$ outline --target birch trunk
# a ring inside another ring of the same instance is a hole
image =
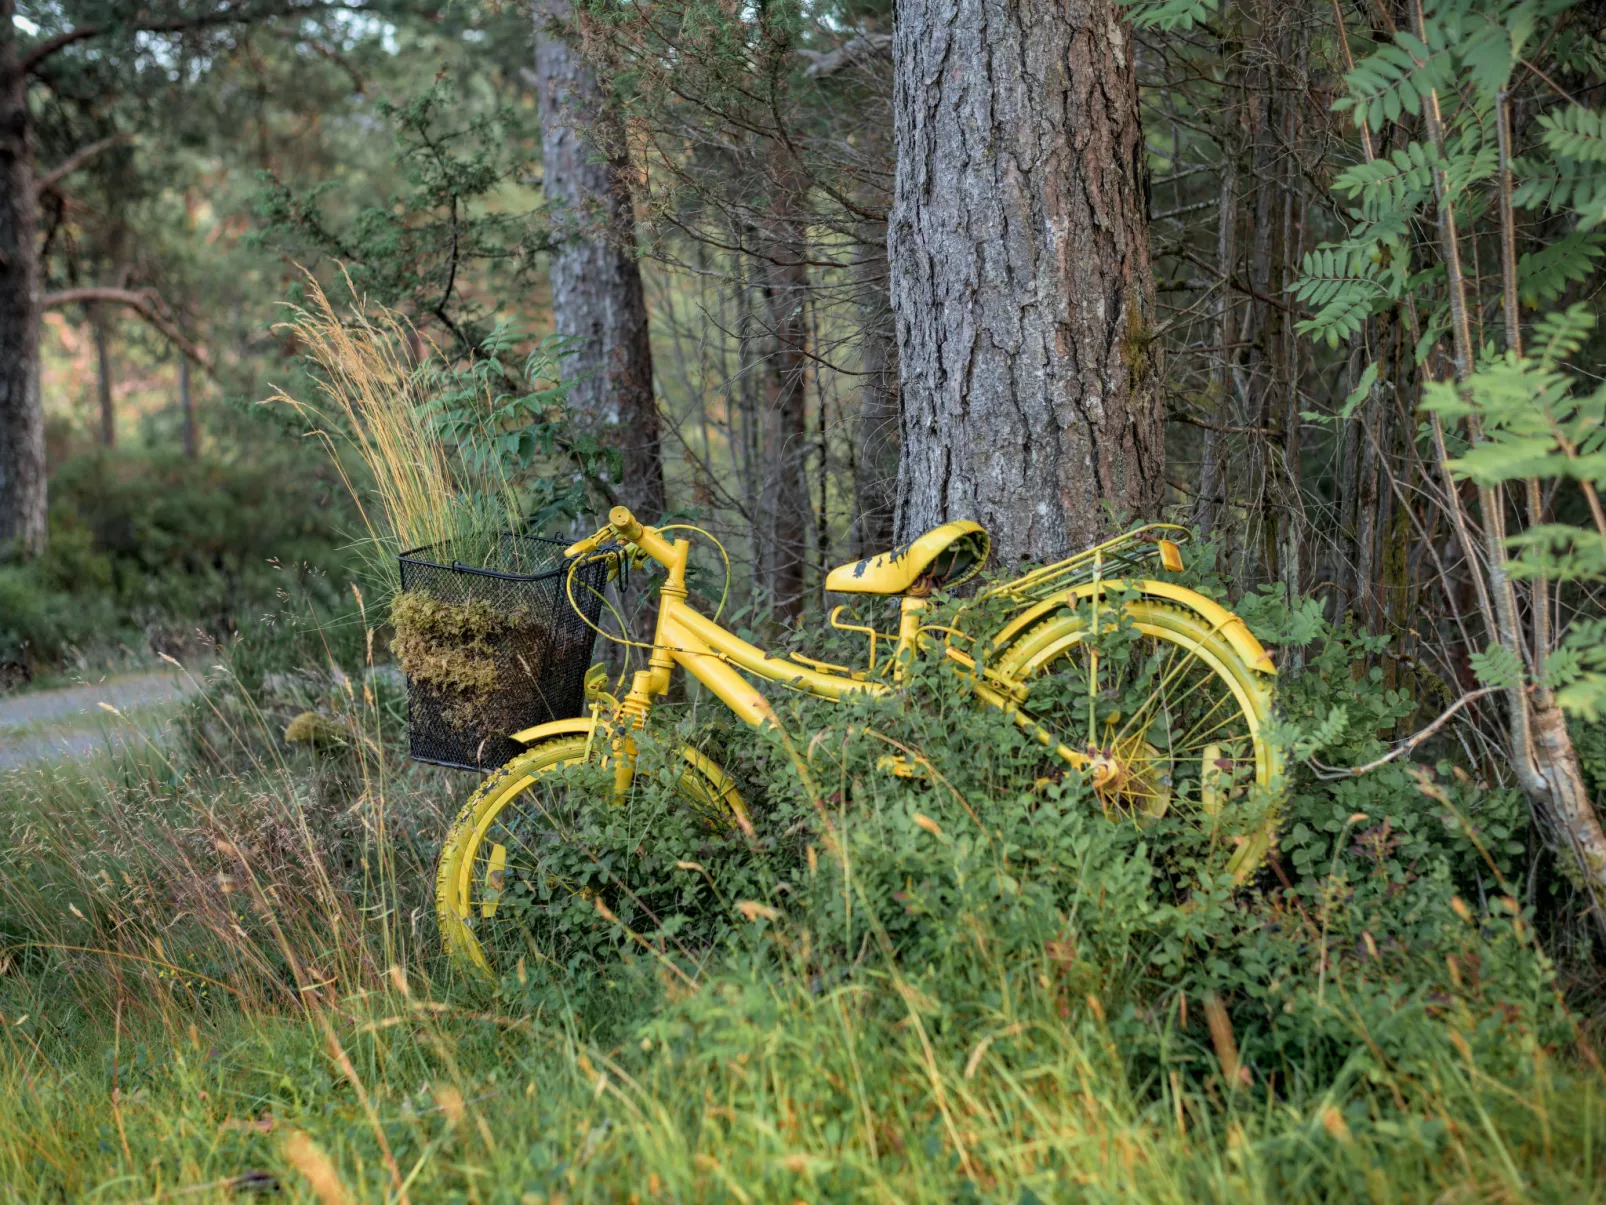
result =
[[[895,198],[889,236],[902,397],[898,532],[905,538],[944,521],[969,517],[989,526],[1000,562],[1057,557],[1132,518],[1157,518],[1164,484],[1162,426],[1152,328],[1156,306],[1147,238],[1147,187],[1132,38],[1110,1],[913,0],[899,6],[894,37]]]

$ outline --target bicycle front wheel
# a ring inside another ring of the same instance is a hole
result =
[[[1196,612],[1169,601],[1141,598],[1097,607],[1087,603],[1048,618],[1015,641],[993,668],[1027,686],[1022,712],[1061,747],[1076,752],[1106,813],[1144,823],[1167,816],[1194,824],[1202,841],[1223,849],[1226,872],[1242,883],[1262,865],[1277,836],[1282,770],[1281,752],[1269,738],[1273,678],[1252,668],[1219,630]]]
[[[584,885],[569,880],[561,855],[589,808],[608,805],[608,787],[572,772],[596,755],[598,742],[580,734],[544,741],[507,762],[481,784],[454,821],[441,851],[436,880],[436,912],[444,947],[455,963],[495,977],[512,969],[531,948],[533,918],[555,901],[586,892]],[[746,819],[745,805],[733,782],[713,763],[689,747],[680,751],[681,772],[675,786],[677,797],[711,828],[725,831]]]

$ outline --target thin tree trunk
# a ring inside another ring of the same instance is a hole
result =
[[[198,435],[195,419],[189,357],[181,355],[179,359],[179,397],[182,420],[183,447],[186,458],[193,460],[198,457]]]
[[[1163,431],[1152,328],[1156,306],[1147,237],[1147,190],[1132,37],[1109,0],[912,1],[899,7],[894,36],[895,199],[889,237],[903,404],[898,526],[904,536],[952,519],[976,519],[990,527],[1000,561],[1054,557],[1094,539],[1113,522],[1157,516],[1164,490]]]
[[[1228,421],[1233,384],[1232,365],[1236,308],[1233,290],[1229,282],[1233,276],[1236,262],[1237,152],[1229,150],[1223,167],[1218,203],[1217,266],[1223,277],[1217,296],[1217,335],[1220,346],[1220,360],[1216,372],[1213,420],[1219,424]],[[1214,532],[1218,510],[1223,501],[1226,487],[1224,452],[1220,432],[1207,428],[1203,433],[1199,482],[1194,511],[1194,520],[1204,538],[1208,539]]]
[[[1496,619],[1491,635],[1527,665],[1538,686],[1531,695],[1519,681],[1507,689],[1512,768],[1523,791],[1537,809],[1551,821],[1571,849],[1590,898],[1595,921],[1606,938],[1606,833],[1591,802],[1565,716],[1544,687],[1538,668],[1539,652],[1526,660],[1514,587],[1506,568],[1504,501],[1496,489],[1480,484],[1478,492],[1488,565],[1489,590]],[[1471,373],[1475,354],[1451,194],[1442,165],[1433,170],[1441,254],[1446,267],[1455,380],[1460,383]],[[1428,139],[1444,162],[1445,139],[1436,91],[1428,93],[1422,109]],[[1423,36],[1422,0],[1411,0],[1411,18],[1418,37]],[[1469,434],[1474,445],[1482,437],[1475,414],[1468,419]]]
[[[773,556],[771,579],[777,616],[793,621],[803,610],[808,525],[812,510],[806,482],[807,428],[806,424],[807,344],[806,304],[808,281],[799,251],[786,236],[777,234],[766,241],[766,259],[760,265],[773,343],[765,373],[765,400],[771,438],[766,469],[774,483],[770,540]]]
[[[1255,46],[1262,60],[1250,72],[1248,83],[1257,100],[1250,108],[1252,125],[1250,166],[1253,195],[1249,254],[1245,265],[1249,281],[1261,298],[1275,295],[1277,288],[1273,281],[1276,247],[1280,151],[1274,133],[1281,101],[1273,84],[1269,48],[1258,39]],[[1256,426],[1268,431],[1273,429],[1281,343],[1281,312],[1257,299],[1246,306],[1253,316],[1253,334],[1248,354],[1249,372],[1246,404]],[[1280,574],[1280,529],[1282,493],[1281,453],[1274,436],[1260,440],[1253,517],[1261,564],[1257,576],[1260,581],[1275,580]]]
[[[854,463],[855,515],[855,553],[862,558],[890,549],[893,545],[898,463],[898,362],[888,290],[884,224],[861,231],[862,240],[855,267],[860,323],[860,367],[862,373],[856,431],[857,454]]]
[[[746,277],[750,262],[743,256],[735,286],[737,313],[737,386],[735,399],[740,417],[741,477],[743,502],[748,521],[749,567],[749,602],[760,601],[767,574],[769,533],[767,475],[760,472],[763,438],[758,401],[758,376],[762,367],[755,351],[757,323],[753,311],[752,290]]]
[[[539,102],[543,160],[543,185],[553,241],[550,272],[556,334],[570,340],[571,405],[606,428],[605,436],[620,448],[624,460],[620,498],[647,520],[655,520],[667,509],[647,310],[638,260],[629,161],[622,121],[571,39],[576,36],[576,17],[568,0],[534,0],[535,82]]]
[[[1305,586],[1305,548],[1308,525],[1301,488],[1302,425],[1298,343],[1293,323],[1284,311],[1279,316],[1282,411],[1278,421],[1282,431],[1281,514],[1281,546],[1279,552],[1282,582],[1288,598],[1299,597]],[[1303,192],[1297,160],[1290,151],[1283,156],[1281,178],[1283,215],[1274,296],[1286,289],[1300,262],[1305,221]],[[1301,135],[1298,98],[1289,101],[1284,117],[1284,137],[1287,147],[1298,146]],[[1302,42],[1296,54],[1283,59],[1300,63],[1292,78],[1304,78],[1303,63],[1307,48]],[[1303,650],[1292,650],[1292,668],[1302,664]]]
[[[116,415],[113,393],[112,364],[104,315],[97,304],[89,307],[89,316],[97,363],[98,441],[102,447],[111,448],[116,445]]]
[[[41,554],[46,544],[46,461],[42,404],[39,392],[40,280],[37,240],[37,206],[31,125],[27,106],[26,85],[15,39],[14,0],[0,0],[0,556]]]

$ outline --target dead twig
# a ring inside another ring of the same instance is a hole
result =
[[[1463,707],[1478,699],[1498,691],[1500,687],[1485,687],[1464,695],[1429,725],[1397,746],[1388,753],[1362,766],[1347,768],[1325,766],[1313,757],[1308,757],[1304,760],[1321,781],[1332,781],[1359,776],[1378,768],[1414,749],[1440,729]]]

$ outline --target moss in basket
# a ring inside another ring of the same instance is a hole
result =
[[[505,689],[505,670],[498,664],[496,640],[519,633],[536,634],[533,616],[528,607],[502,613],[480,598],[461,603],[449,603],[414,590],[397,594],[390,613],[395,635],[391,646],[406,676],[443,700],[443,719],[457,728],[490,728],[503,726],[497,701]],[[519,672],[533,676],[538,670],[532,649],[518,657]]]

